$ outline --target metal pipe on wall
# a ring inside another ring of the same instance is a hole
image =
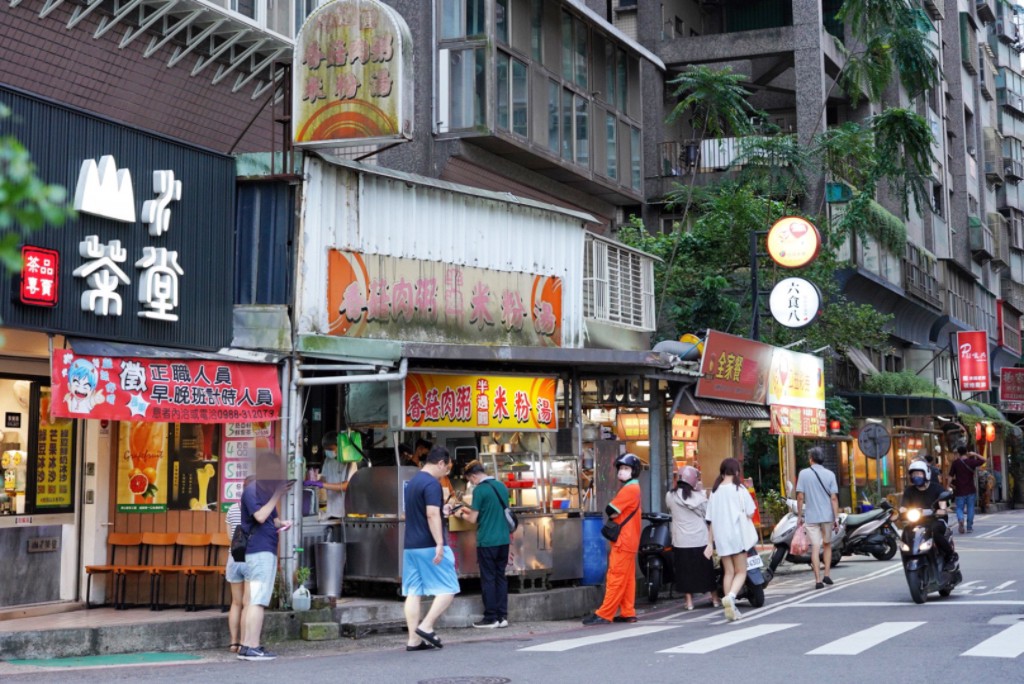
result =
[[[298,369],[293,383],[297,386],[322,386],[374,382],[381,382],[404,381],[408,371],[408,362],[407,358],[401,358],[398,371],[390,373],[317,377],[312,378],[298,376]]]

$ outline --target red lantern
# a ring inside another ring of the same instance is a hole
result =
[[[985,431],[985,440],[990,443],[995,441],[996,437],[996,429],[994,424],[988,423],[990,424],[986,424]]]
[[[980,442],[983,437],[983,430],[981,422],[975,424],[975,441]]]
[[[839,433],[841,430],[841,422],[836,419],[832,419],[829,424],[830,431],[834,433]]]

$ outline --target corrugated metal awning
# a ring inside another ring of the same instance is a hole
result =
[[[946,397],[916,396],[859,393],[838,393],[841,397],[853,406],[855,417],[899,417],[922,416],[955,416],[961,414],[981,417],[982,413],[973,406]]]
[[[879,371],[863,351],[855,348],[848,348],[845,353],[848,358],[861,373],[868,376],[878,374]]]
[[[209,352],[105,341],[92,339],[68,337],[67,342],[76,354],[84,356],[125,357],[153,359],[209,360],[275,364],[284,358],[284,355],[258,351],[225,348],[217,352]]]
[[[680,413],[736,420],[767,420],[771,417],[766,406],[741,403],[695,397],[691,392],[686,391],[683,395],[678,412]]]

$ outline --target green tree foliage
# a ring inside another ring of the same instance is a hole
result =
[[[38,177],[29,153],[19,141],[12,136],[0,136],[0,261],[10,270],[16,272],[21,268],[20,246],[26,236],[46,225],[60,226],[73,214],[66,203],[66,190],[60,186],[47,184]],[[10,117],[10,110],[0,103],[0,121]]]
[[[913,395],[936,396],[947,396],[939,390],[935,384],[926,378],[908,370],[898,372],[884,372],[869,376],[863,383],[863,390],[870,393],[887,394],[908,396]]]

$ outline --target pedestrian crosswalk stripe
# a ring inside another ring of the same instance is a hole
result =
[[[1016,623],[982,642],[960,655],[967,656],[1010,658],[1015,658],[1024,653],[1024,623]]]
[[[925,622],[885,622],[836,640],[808,652],[807,655],[857,655],[894,637],[926,624]]]
[[[799,624],[762,624],[754,626],[730,631],[657,652],[665,654],[705,654],[773,633],[799,626]]]
[[[532,652],[562,652],[581,647],[651,634],[677,628],[677,624],[667,626],[645,626],[606,632],[578,638],[561,640],[524,648],[519,651]]]

